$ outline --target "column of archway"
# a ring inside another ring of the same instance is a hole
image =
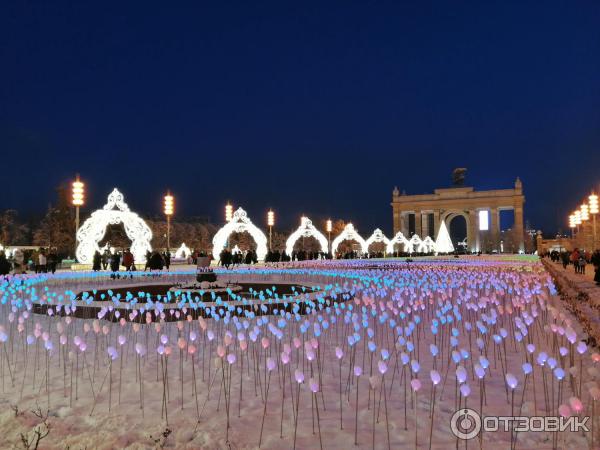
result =
[[[519,246],[519,251],[524,251],[524,236],[523,213],[523,204],[516,204],[514,210],[514,226],[516,235],[516,239]]]
[[[432,237],[435,240],[437,237],[439,231],[440,225],[440,211],[439,209],[435,209],[433,215],[434,213],[434,233]]]
[[[478,210],[469,210],[467,225],[467,242],[469,251],[474,252],[479,248],[479,237],[478,214]]]

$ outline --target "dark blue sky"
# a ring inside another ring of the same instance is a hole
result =
[[[352,220],[366,236],[376,225],[391,233],[391,192],[394,184],[410,193],[423,193],[449,184],[453,167],[468,167],[467,183],[479,189],[511,187],[517,175],[522,178],[527,198],[525,217],[535,226],[551,232],[565,224],[565,217],[600,179],[600,4],[596,2],[387,2],[241,2],[183,7],[179,2],[133,2],[103,3],[7,1],[0,8],[0,152],[2,156],[0,208],[13,207],[25,212],[42,211],[54,197],[53,187],[79,172],[88,184],[88,205],[99,208],[114,185],[120,187],[131,207],[145,214],[159,214],[162,193],[169,187],[176,195],[178,215],[208,215],[220,221],[226,199],[246,208],[257,223],[263,224],[266,208],[273,207],[284,226],[295,224],[301,213]]]

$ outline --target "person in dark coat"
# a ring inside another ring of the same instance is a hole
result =
[[[93,271],[97,271],[101,270],[101,264],[103,263],[102,256],[99,251],[95,251],[93,258],[93,264],[92,269]]]
[[[51,248],[49,251],[47,258],[47,262],[48,270],[49,271],[53,274],[55,273],[58,265],[58,256],[56,250],[56,248]]]
[[[112,272],[118,272],[120,267],[121,257],[120,253],[116,253],[112,255],[110,263],[110,267]]]
[[[9,274],[11,269],[11,265],[9,261],[7,259],[4,252],[2,250],[0,253],[0,275],[7,275]]]
[[[600,250],[596,250],[593,254],[591,258],[591,262],[593,265],[595,269],[595,273],[594,280],[597,285],[600,285]]]
[[[169,270],[171,262],[171,255],[168,251],[164,253],[163,257],[165,266],[167,271]]]
[[[125,267],[127,271],[131,271],[132,267],[134,264],[134,258],[129,248],[128,248],[124,251],[123,256],[123,264]]]
[[[150,256],[149,264],[150,270],[162,270],[164,266],[164,261],[162,255],[158,252],[153,252],[151,258]]]

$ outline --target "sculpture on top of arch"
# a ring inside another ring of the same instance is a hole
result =
[[[368,249],[372,243],[384,243],[386,250],[387,253],[389,253],[389,245],[390,241],[383,233],[381,229],[377,228],[378,229],[375,229],[372,235],[366,240],[367,248]]]
[[[295,244],[298,239],[302,237],[314,237],[319,243],[323,253],[328,253],[328,239],[314,226],[309,218],[303,216],[301,219],[301,224],[288,238],[286,242],[286,251],[287,255],[291,255]]]
[[[347,240],[354,240],[358,242],[361,247],[361,253],[368,253],[368,247],[366,242],[357,232],[352,224],[353,223],[348,223],[345,227],[343,231],[334,239],[332,243],[331,250],[332,255],[335,255],[337,248],[342,241]]]
[[[123,223],[128,238],[132,240],[131,251],[136,262],[145,262],[147,252],[152,250],[150,243],[152,232],[146,223],[136,213],[132,212],[124,201],[124,196],[118,189],[114,188],[102,209],[95,211],[83,224],[77,231],[76,236],[78,243],[76,251],[76,259],[83,264],[91,264],[95,252],[100,250],[98,244],[104,236],[108,225]]]
[[[256,227],[248,217],[246,211],[239,207],[234,213],[231,220],[220,229],[217,232],[213,238],[213,258],[218,259],[220,254],[227,242],[227,240],[231,233],[238,232],[236,233],[247,232],[250,234],[257,244],[256,254],[258,261],[263,261],[267,253],[267,239],[264,233],[257,227]]]

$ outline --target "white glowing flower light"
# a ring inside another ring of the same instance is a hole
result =
[[[337,248],[342,241],[347,240],[355,240],[360,244],[362,253],[368,253],[368,246],[366,242],[356,231],[351,223],[348,223],[345,227],[343,231],[333,240],[332,245],[332,254],[335,254]]]
[[[218,231],[213,238],[213,258],[218,258],[223,248],[225,247],[227,240],[231,233],[237,232],[235,233],[247,232],[250,234],[257,244],[256,254],[258,261],[263,261],[267,253],[267,239],[264,233],[251,222],[246,213],[242,208],[238,208],[233,214],[230,220],[220,229]]]
[[[182,259],[186,259],[190,257],[191,255],[191,250],[187,247],[185,243],[182,243],[181,245],[175,253],[175,258]]]
[[[383,233],[381,229],[377,228],[378,229],[375,229],[372,235],[366,240],[367,248],[370,247],[371,244],[375,243],[379,243],[383,242],[386,247],[386,250],[389,254],[389,245],[390,241]]]
[[[435,244],[436,246],[436,252],[441,253],[450,253],[454,251],[454,247],[448,232],[445,222],[441,221],[440,227],[438,233]]]
[[[101,210],[94,211],[77,231],[76,235],[78,243],[76,254],[77,260],[84,265],[92,263],[94,253],[100,250],[98,243],[104,237],[108,225],[123,223],[127,237],[132,240],[131,249],[136,262],[145,262],[147,252],[152,250],[150,243],[152,236],[152,232],[146,223],[136,213],[132,212],[124,201],[124,195],[115,188],[108,197],[108,201]]]
[[[327,253],[328,249],[328,241],[323,234],[319,231],[315,227],[310,219],[306,217],[302,217],[300,226],[290,235],[286,242],[286,252],[288,256],[292,254],[294,245],[299,238],[304,237],[314,237],[319,243],[321,247],[321,252]]]
[[[387,253],[394,253],[394,245],[398,244],[402,244],[404,248],[404,252],[412,253],[413,251],[412,245],[405,237],[402,232],[398,232],[389,242],[387,246]]]

